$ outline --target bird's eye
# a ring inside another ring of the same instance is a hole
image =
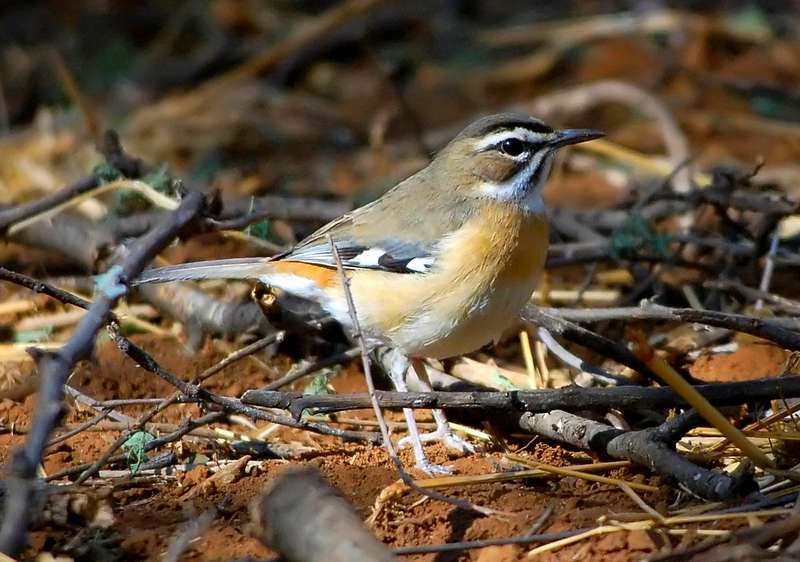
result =
[[[516,138],[510,138],[501,142],[499,148],[501,152],[510,156],[514,157],[518,156],[524,152],[525,147],[522,141]]]

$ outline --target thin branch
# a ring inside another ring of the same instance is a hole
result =
[[[355,347],[319,360],[297,369],[292,369],[282,377],[269,383],[262,389],[266,391],[275,390],[288,385],[300,379],[315,373],[322,369],[341,364],[356,358],[360,356],[361,352],[360,347]]]
[[[401,555],[430,554],[456,552],[485,548],[493,546],[516,545],[527,545],[535,543],[546,543],[571,537],[587,532],[590,528],[580,528],[571,530],[540,534],[530,534],[514,537],[477,540],[473,541],[464,541],[435,545],[424,545],[401,547],[394,549],[393,553]]]
[[[208,226],[216,230],[240,230],[256,222],[266,219],[277,219],[303,221],[326,222],[337,218],[352,209],[352,204],[347,202],[307,198],[278,196],[272,195],[226,202],[222,213],[223,218],[207,221]]]
[[[578,357],[570,352],[559,343],[546,328],[539,327],[537,334],[542,343],[559,359],[566,365],[571,367],[581,372],[587,373],[597,380],[605,384],[629,384],[630,381],[626,378],[614,375]]]
[[[771,308],[780,310],[787,313],[795,315],[800,315],[800,301],[799,301],[750,287],[738,281],[727,279],[706,281],[702,286],[712,289],[719,289],[726,290],[731,289],[736,291],[744,297],[753,301],[760,299],[771,304]]]
[[[749,472],[736,479],[723,472],[712,471],[695,465],[673,450],[675,436],[672,426],[667,432],[658,428],[635,431],[625,431],[562,411],[555,410],[548,413],[535,414],[525,413],[519,418],[519,425],[523,430],[614,458],[629,460],[645,466],[660,474],[671,483],[684,487],[695,495],[711,500],[728,500],[756,491],[757,487]],[[679,426],[686,429],[691,424],[685,423]],[[668,435],[669,442],[661,439]]]
[[[99,458],[92,462],[70,467],[47,476],[46,481],[53,481],[80,474],[74,485],[79,485],[83,483],[107,464],[127,461],[127,454],[112,455],[135,431],[141,430],[140,426],[123,433],[107,451]],[[180,426],[170,433],[149,441],[144,445],[143,452],[148,452],[162,446],[177,441],[197,428],[226,419],[225,412],[212,412],[196,419],[188,419]]]
[[[172,373],[163,368],[155,359],[144,350],[120,334],[112,331],[112,335],[119,348],[142,368],[158,376],[176,388],[184,395],[194,400],[203,402],[209,405],[216,405],[228,412],[238,413],[254,419],[261,420],[298,429],[305,430],[327,435],[331,435],[346,439],[373,442],[377,441],[375,434],[332,428],[326,425],[276,415],[266,411],[254,408],[244,404],[238,399],[216,395],[196,384],[184,381]]]
[[[101,180],[94,173],[62,189],[28,204],[0,210],[0,235],[8,233],[12,227],[30,219],[48,212],[61,206],[71,200],[95,189],[101,185]],[[141,161],[127,155],[122,148],[117,135],[112,131],[107,131],[98,149],[103,155],[107,163],[128,177],[140,177],[144,171],[144,167]]]
[[[690,308],[672,308],[645,301],[638,307],[628,307],[597,309],[541,309],[541,313],[572,322],[596,322],[612,320],[638,321],[642,320],[653,321],[675,321],[701,324],[738,331],[772,341],[787,349],[800,350],[800,320],[793,318],[778,319],[727,313],[710,310],[698,310]]]
[[[522,319],[539,327],[547,329],[551,334],[560,336],[568,340],[583,346],[601,355],[612,359],[655,381],[659,379],[646,364],[640,360],[625,346],[615,341],[595,333],[551,312],[563,309],[543,309],[528,304],[521,313]]]
[[[105,409],[95,416],[69,431],[52,439],[47,443],[47,447],[51,447],[68,439],[73,436],[78,434],[96,425],[108,417],[112,410],[108,407],[103,407]]]
[[[20,205],[0,210],[0,234],[6,233],[13,225],[45,212],[98,187],[100,183],[97,177],[92,174],[56,192],[25,205]]]
[[[120,436],[112,447],[108,449],[106,453],[92,463],[88,463],[68,468],[48,476],[46,480],[51,481],[78,474],[79,478],[75,481],[76,485],[82,484],[98,471],[106,464],[124,461],[128,458],[126,454],[111,456],[130,436],[135,431],[129,431]],[[212,412],[196,419],[188,419],[172,432],[147,442],[143,448],[143,452],[148,452],[162,446],[179,440],[183,437],[196,429],[225,419],[227,414],[223,412]]]
[[[7,281],[29,289],[34,292],[47,295],[65,304],[70,304],[83,309],[87,309],[91,306],[92,302],[74,294],[28,276],[12,271],[0,266],[0,280]]]
[[[254,354],[273,344],[280,344],[284,339],[286,335],[284,331],[279,331],[257,340],[231,353],[216,364],[204,371],[196,377],[195,382],[200,383],[205,381],[222,370],[244,358]]]
[[[310,422],[275,415],[242,404],[238,399],[219,397],[202,388],[202,381],[216,373],[221,363],[198,375],[192,383],[185,382],[165,369],[149,354],[120,333],[118,325],[110,324],[107,328],[118,348],[141,367],[165,380],[179,390],[169,397],[159,400],[156,405],[140,417],[135,425],[122,434],[97,460],[84,466],[77,482],[83,482],[97,472],[107,463],[117,458],[112,456],[133,433],[142,429],[159,413],[176,402],[196,402],[219,406],[226,412],[234,412],[256,419],[355,441],[377,441],[377,436],[372,433],[344,430]],[[282,337],[282,332],[278,332],[261,340],[223,360],[224,366],[230,365],[258,348]]]
[[[46,221],[42,221],[8,236],[9,240],[29,247],[40,248],[70,263],[81,267],[84,271],[93,272],[97,269],[98,260],[108,257],[114,242],[113,237],[103,225],[95,223],[82,215],[64,212],[53,217]]]
[[[198,217],[203,208],[204,198],[199,192],[189,192],[179,206],[166,220],[137,243],[120,265],[113,266],[103,277],[98,285],[98,296],[68,342],[56,352],[32,352],[37,361],[41,380],[40,391],[32,427],[23,448],[15,451],[11,462],[10,475],[11,482],[0,529],[0,551],[15,557],[23,547],[31,514],[28,508],[35,492],[36,468],[40,462],[50,434],[60,420],[62,413],[64,385],[77,362],[91,355],[97,331],[108,322],[110,313],[116,304],[128,291],[127,282],[139,275],[144,268],[185,226]]]
[[[759,286],[759,290],[763,292],[768,292],[769,290],[775,266],[775,257],[778,250],[780,239],[780,234],[778,229],[776,228],[772,236],[761,280]],[[762,299],[758,299],[755,306],[756,310],[760,310],[763,306],[764,303]]]
[[[623,387],[589,388],[570,386],[557,389],[499,392],[478,391],[468,392],[398,392],[376,391],[375,396],[380,406],[395,409],[405,408],[420,409],[452,409],[476,411],[490,417],[509,411],[541,413],[557,410],[581,411],[585,410],[604,411],[610,409],[628,410],[676,408],[685,408],[689,405],[669,387],[643,387],[628,385]],[[724,406],[800,397],[800,375],[758,380],[697,385],[695,389],[714,405]],[[371,408],[371,398],[366,394],[306,395],[296,392],[284,392],[249,390],[242,396],[242,403],[263,407],[288,410],[294,417],[300,417],[305,410],[312,409],[320,413],[330,413],[347,410]]]

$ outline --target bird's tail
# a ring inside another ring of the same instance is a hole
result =
[[[171,266],[150,269],[143,272],[137,279],[133,281],[133,285],[179,281],[217,279],[257,279],[265,273],[267,263],[270,258],[256,257],[201,261]]]

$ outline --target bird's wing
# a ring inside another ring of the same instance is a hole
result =
[[[467,217],[462,210],[472,208],[468,205],[460,205],[457,197],[432,197],[436,190],[429,175],[423,170],[399,184],[378,199],[329,223],[302,241],[292,250],[274,259],[336,267],[336,261],[332,253],[329,238],[334,241],[343,266],[348,269],[367,269],[410,274],[425,274],[435,266],[440,242],[461,226]]]
[[[304,240],[290,251],[275,258],[276,260],[308,263],[332,267],[337,266],[329,240],[333,240],[343,267],[347,269],[366,269],[379,270],[397,273],[426,273],[433,267],[435,246],[438,240],[428,243],[412,237],[404,237],[400,234],[383,233],[374,228],[361,229],[352,216],[346,215],[327,225]]]

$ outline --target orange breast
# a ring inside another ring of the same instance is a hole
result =
[[[514,207],[496,204],[448,237],[443,243],[432,271],[424,275],[401,275],[378,272],[354,278],[353,290],[359,309],[359,316],[408,354],[428,357],[446,357],[471,351],[496,338],[516,319],[521,308],[529,298],[544,266],[548,244],[548,228],[544,216],[523,215]]]
[[[335,269],[318,265],[299,262],[283,261],[278,260],[271,263],[272,269],[275,273],[297,275],[312,280],[320,289],[327,289],[336,286],[340,281],[338,271]]]
[[[454,277],[461,278],[485,289],[506,284],[529,283],[537,279],[543,268],[548,248],[548,227],[546,219],[543,215],[524,214],[515,206],[494,202],[477,218],[465,225],[449,242],[445,253],[449,258],[442,267]]]
[[[516,240],[511,242],[512,249],[509,253],[508,258],[498,277],[504,282],[523,282],[532,278],[537,279],[544,267],[549,243],[549,230],[547,222],[542,215],[524,216],[520,218],[517,229]]]

